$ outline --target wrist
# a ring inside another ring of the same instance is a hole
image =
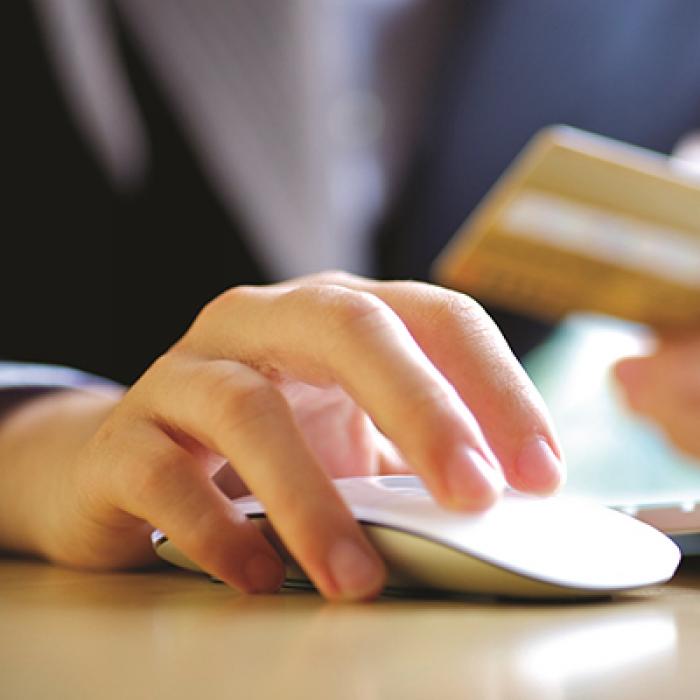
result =
[[[51,558],[52,536],[60,527],[59,514],[65,512],[64,502],[71,498],[74,478],[71,467],[82,448],[118,402],[122,392],[111,388],[97,391],[61,390],[26,400],[4,415],[0,425],[0,550],[11,551]]]

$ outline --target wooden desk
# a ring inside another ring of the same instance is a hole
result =
[[[193,698],[197,699],[320,698],[337,700],[491,698],[550,700],[568,698],[675,700],[700,696],[700,560],[686,564],[670,586],[605,602],[556,605],[464,601],[383,599],[368,605],[331,605],[310,593],[290,592],[268,597],[241,597],[223,586],[180,572],[95,574],[74,572],[32,562],[0,560],[0,697],[4,700],[43,698],[97,699]]]

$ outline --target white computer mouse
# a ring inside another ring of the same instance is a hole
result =
[[[560,495],[547,498],[528,496],[509,490],[493,508],[481,514],[465,514],[444,509],[436,503],[417,476],[378,476],[337,479],[334,484],[389,567],[389,586],[405,589],[530,598],[553,598],[602,596],[665,582],[673,575],[680,561],[680,550],[669,538],[653,528],[629,516],[590,502]],[[159,556],[178,566],[199,571],[198,567],[179,552],[163,533],[156,531],[151,538]],[[250,518],[265,518],[265,509],[253,496],[233,501]],[[288,583],[309,582],[294,564],[288,566]]]

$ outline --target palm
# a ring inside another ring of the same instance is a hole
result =
[[[375,427],[365,412],[339,386],[319,387],[295,380],[285,379],[278,383],[293,413],[297,424],[312,451],[327,474],[334,478],[372,475],[384,472],[405,472],[406,467],[396,449]],[[215,477],[216,483],[227,496],[234,498],[249,494],[249,490],[236,472],[236,465],[229,466],[224,459],[194,443],[187,446]]]
[[[379,470],[380,452],[377,432],[368,417],[339,386],[321,388],[297,381],[287,381],[281,388],[292,409],[297,423],[312,450],[327,473],[333,477],[341,477],[376,474]]]

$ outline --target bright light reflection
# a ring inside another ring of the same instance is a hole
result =
[[[623,620],[602,621],[592,624],[551,634],[541,639],[533,639],[518,659],[524,674],[531,676],[539,683],[562,685],[566,682],[603,675],[609,672],[627,671],[629,666],[646,666],[652,661],[656,662],[674,652],[677,641],[676,625],[669,615],[655,614]]]
[[[599,395],[609,383],[609,372],[612,365],[621,358],[646,354],[654,349],[654,342],[650,334],[639,326],[601,317],[582,315],[578,317],[578,322],[583,324],[588,332],[581,338],[573,354],[572,365],[577,368],[570,378],[570,382],[577,382],[574,386],[569,385],[568,392],[570,396],[591,395]]]

